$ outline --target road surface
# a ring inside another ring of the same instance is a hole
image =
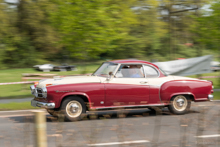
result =
[[[57,118],[53,117],[48,114],[46,115],[47,125],[47,133],[48,147],[64,146],[65,147],[87,147],[91,146],[110,147],[118,147],[122,146],[125,147],[129,146],[140,147],[147,147],[145,146],[154,147],[159,146],[163,147],[192,146],[190,147],[199,146],[205,146],[203,147],[211,146],[215,147],[220,146],[220,102],[205,102],[201,103],[193,103],[190,112],[184,115],[171,115],[165,107],[160,115],[147,109],[125,110],[94,112],[90,112],[84,120],[76,122],[59,122]],[[34,117],[30,111],[6,112],[0,112],[0,141],[1,147],[34,147],[35,142],[34,121]]]

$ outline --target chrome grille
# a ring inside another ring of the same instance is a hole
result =
[[[47,89],[45,88],[40,89],[42,88],[36,88],[33,86],[31,86],[30,89],[31,89],[31,93],[36,97],[41,98],[46,98],[47,96]]]
[[[38,88],[37,87],[37,92],[40,93],[42,93],[42,89]]]

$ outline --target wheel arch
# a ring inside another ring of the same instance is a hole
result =
[[[91,103],[91,102],[88,96],[89,95],[83,94],[77,93],[79,94],[75,93],[75,94],[71,94],[65,95],[61,98],[60,102],[60,106],[61,106],[64,100],[72,97],[76,96],[80,98],[85,102],[86,107],[87,111],[91,106],[90,107]]]
[[[175,93],[171,95],[169,99],[170,102],[172,98],[178,95],[182,95],[188,97],[191,101],[195,101],[195,95],[191,93]]]

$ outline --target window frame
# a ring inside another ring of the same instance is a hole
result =
[[[144,66],[147,66],[152,68],[157,72],[158,76],[156,77],[151,77],[154,78],[159,78],[160,77],[160,73],[158,69],[151,65],[146,64],[142,64],[145,76],[145,78],[151,78],[146,76],[146,72]]]
[[[139,78],[146,78],[144,68],[142,63],[119,63],[121,64],[117,64],[119,65],[118,68],[117,68],[115,73],[114,74],[114,78],[120,78],[118,77],[116,77],[116,75],[118,71],[122,65],[142,65],[140,66],[144,69],[142,70],[144,75],[145,76]],[[131,78],[133,77],[119,77],[121,78]]]

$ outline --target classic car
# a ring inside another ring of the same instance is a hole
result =
[[[54,69],[54,65],[52,64],[45,64],[41,65],[36,65],[32,67],[35,68],[36,70],[45,71],[43,72],[48,72]]]
[[[31,91],[35,98],[31,101],[31,105],[35,107],[44,107],[52,115],[64,116],[68,120],[72,121],[81,119],[86,113],[86,111],[120,108],[138,108],[143,107],[151,109],[152,108],[160,108],[167,107],[173,114],[186,114],[191,105],[191,101],[197,102],[210,101],[213,99],[213,86],[211,81],[203,80],[192,78],[168,75],[155,65],[149,62],[138,60],[114,60],[112,61],[105,62],[90,76],[56,77],[52,79],[46,79],[39,81],[39,83],[31,86]]]
[[[76,70],[76,66],[74,65],[63,64],[60,66],[54,66],[53,69],[55,71],[71,71]]]

